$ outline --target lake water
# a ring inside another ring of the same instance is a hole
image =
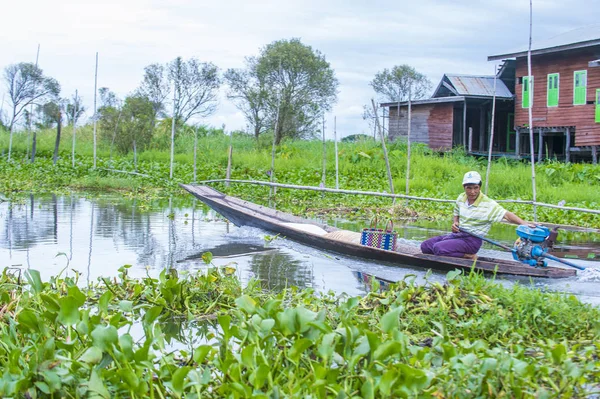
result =
[[[44,279],[62,272],[73,276],[75,270],[81,274],[80,280],[83,285],[101,277],[116,277],[121,266],[130,264],[129,274],[135,277],[156,276],[165,268],[194,271],[208,268],[200,256],[207,251],[213,253],[213,266],[232,266],[243,283],[252,278],[258,278],[265,288],[277,290],[289,286],[356,295],[364,294],[368,289],[356,273],[361,272],[392,280],[398,280],[414,274],[418,281],[424,281],[427,272],[422,269],[404,268],[383,263],[375,263],[320,250],[281,238],[272,240],[269,233],[258,229],[234,226],[193,198],[178,198],[140,205],[136,200],[114,196],[88,197],[73,194],[65,196],[45,195],[25,196],[16,201],[0,203],[0,226],[2,237],[0,248],[1,267],[32,268],[40,271]],[[600,262],[577,261],[589,269],[570,279],[549,280],[545,279],[501,278],[501,282],[508,285],[519,282],[562,292],[573,293],[586,302],[600,305]],[[442,233],[448,227],[444,224],[421,223],[395,227],[403,244],[416,245],[425,238]],[[571,241],[562,241],[561,245],[577,248],[588,247],[595,251],[600,250],[598,233],[574,235],[569,234]],[[495,226],[490,236],[496,238],[509,245],[514,236],[514,226]],[[359,231],[363,223],[333,220],[327,223]],[[487,245],[480,253],[491,256],[509,258],[509,254],[500,252]],[[428,278],[433,281],[443,281],[446,274],[433,272]]]

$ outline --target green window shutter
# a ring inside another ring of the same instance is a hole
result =
[[[600,123],[600,89],[597,89],[596,92],[596,97],[595,116],[595,121],[596,123]]]
[[[581,71],[574,71],[574,105],[582,105],[586,104],[587,78],[587,70]]]
[[[559,92],[559,76],[558,72],[553,74],[549,74],[548,77],[547,103],[547,107],[554,107],[558,106]]]
[[[531,104],[533,97],[533,77],[529,78],[528,76],[524,76],[522,79],[522,108],[528,108],[532,105]]]

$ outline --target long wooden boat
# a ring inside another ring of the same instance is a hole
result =
[[[550,266],[546,267],[532,267],[517,261],[480,257],[475,260],[439,256],[417,253],[414,247],[403,246],[395,251],[390,251],[364,246],[354,240],[348,240],[340,229],[296,216],[226,195],[211,187],[181,184],[183,188],[237,226],[249,226],[262,229],[310,246],[347,255],[405,266],[447,271],[458,269],[469,270],[473,268],[488,273],[551,278],[564,278],[576,275],[576,270],[571,268]],[[355,235],[359,233],[346,232]]]

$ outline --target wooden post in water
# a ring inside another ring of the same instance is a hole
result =
[[[197,154],[198,134],[198,126],[196,126],[195,131],[194,150],[193,169],[193,178],[194,184],[197,180]]]
[[[134,161],[134,171],[137,172],[137,152],[136,141],[134,138],[133,143]]]
[[[274,173],[275,175],[274,168],[275,161],[276,145],[276,141],[277,133],[279,118],[280,108],[281,102],[279,101],[277,109],[276,118],[274,126],[274,130],[272,148],[272,155],[270,175],[270,182],[273,183],[274,181]],[[276,193],[275,189],[272,185],[270,188],[269,200],[271,200],[272,196]]]
[[[322,134],[323,150],[322,169],[322,173],[321,186],[325,188],[326,176],[326,148],[325,127],[325,118],[323,113],[322,118]]]
[[[391,193],[394,194],[393,180],[392,177],[391,170],[387,153],[387,149],[385,143],[385,139],[380,125],[379,124],[378,118],[376,118],[377,124],[377,126],[382,144],[383,151],[387,169],[388,179],[390,190]],[[373,99],[371,99],[373,110],[375,114],[376,116],[377,114],[377,109],[375,103]]]
[[[94,91],[94,109],[93,120],[94,118],[93,127],[93,167],[96,168],[96,163],[97,155],[96,157],[97,141],[97,114],[96,116],[97,110],[97,86],[98,64],[98,52],[96,52],[95,78]],[[135,140],[134,142],[134,156],[135,154]]]
[[[517,160],[520,159],[520,134],[521,132],[519,127],[516,128],[515,141],[515,156]]]
[[[538,164],[542,162],[543,154],[543,130],[544,129],[540,128],[538,130]]]
[[[565,156],[565,160],[568,164],[570,161],[570,149],[571,145],[570,140],[571,138],[570,133],[570,129],[568,126],[565,131]]]
[[[466,128],[467,110],[467,101],[465,97],[463,105],[463,131],[462,133],[463,149],[467,150],[467,132]]]
[[[73,112],[73,122],[72,153],[72,166],[74,169],[75,165],[75,154],[76,134],[76,126],[77,120],[76,121],[77,112],[77,104],[78,91],[76,90],[74,103]]]
[[[494,76],[493,97],[492,102],[491,125],[489,138],[488,155],[488,161],[487,165],[485,183],[485,187],[484,194],[488,194],[488,188],[491,165],[494,135],[496,98],[497,76],[497,66],[498,65],[494,64]]]
[[[232,132],[230,132],[230,141],[228,151],[228,162],[226,174],[226,178],[228,181],[231,177],[232,156]],[[226,187],[230,186],[230,182],[226,182]],[[223,125],[223,131],[225,131],[225,125]]]
[[[174,150],[175,140],[175,130],[176,116],[177,118],[176,111],[176,86],[174,82],[173,106],[172,122],[171,133],[171,140],[170,163],[170,179],[174,178],[173,177]]]
[[[411,156],[411,140],[412,110],[411,93],[412,85],[409,85],[408,92],[408,107],[407,124],[408,122],[407,131],[407,156],[406,179],[405,194],[408,195],[409,193],[410,166]],[[400,114],[400,106],[398,106],[398,128],[399,130]],[[404,205],[408,206],[409,201],[407,198]],[[395,198],[393,202],[395,204]]]
[[[336,189],[339,189],[339,174],[338,153],[337,137],[336,122],[336,118],[334,115],[334,141],[335,159],[336,179]]]

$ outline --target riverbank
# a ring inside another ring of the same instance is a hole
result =
[[[193,155],[188,147],[176,155],[172,180],[170,176],[168,151],[149,151],[139,154],[135,163],[131,154],[124,156],[111,155],[105,151],[98,151],[97,168],[93,169],[93,159],[87,150],[76,156],[74,168],[68,150],[63,151],[57,165],[52,164],[50,151],[43,146],[46,141],[40,139],[40,149],[33,165],[24,159],[25,153],[16,148],[12,162],[0,161],[0,189],[5,193],[24,191],[57,192],[62,190],[115,191],[145,199],[184,194],[177,184],[204,180],[225,178],[229,141],[215,135],[202,138],[198,145],[195,175]],[[453,204],[411,200],[406,207],[404,201],[393,207],[391,199],[354,195],[327,194],[278,188],[275,201],[278,209],[305,216],[325,214],[353,219],[368,219],[375,213],[382,213],[397,218],[448,218]],[[412,152],[409,195],[454,200],[461,190],[460,181],[463,173],[469,170],[478,170],[485,176],[485,160],[468,157],[457,151],[441,155],[417,145]],[[598,209],[599,205],[597,193],[600,188],[600,166],[547,162],[537,166],[537,201],[571,207]],[[351,190],[390,192],[381,150],[377,143],[368,141],[355,143],[339,143],[339,188]],[[283,144],[278,148],[275,165],[275,182],[319,187],[323,178],[323,145],[317,141],[298,141]],[[496,199],[531,199],[531,170],[528,164],[502,159],[493,162],[490,175],[489,196]],[[230,142],[234,145],[231,179],[269,181],[270,150],[245,137],[237,137]],[[600,227],[600,215],[537,207],[538,221],[587,227]],[[406,147],[401,143],[391,143],[389,149],[395,191],[405,193]],[[269,204],[269,188],[250,185],[233,184],[228,188],[222,184],[215,186],[229,194],[262,204]],[[332,143],[327,144],[325,187],[335,187],[335,162]],[[529,220],[533,219],[532,206],[507,203],[506,208]],[[108,170],[140,173],[127,174]]]

